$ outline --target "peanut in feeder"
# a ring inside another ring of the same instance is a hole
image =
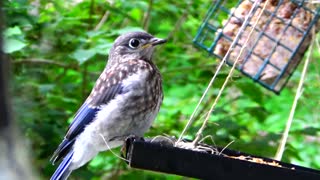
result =
[[[233,41],[235,41],[235,46],[231,48],[232,50],[226,58],[227,64],[232,65],[240,53],[240,49],[244,47],[239,59],[237,61],[237,69],[273,92],[278,93],[281,91],[301,60],[311,41],[311,29],[316,26],[319,16],[320,8],[311,7],[310,3],[303,1],[277,0],[272,0],[268,1],[264,0],[259,1],[257,8],[252,5],[256,2],[252,0],[240,0],[234,9],[231,1],[218,0],[212,5],[207,14],[207,16],[200,28],[196,37],[194,43],[220,59],[224,59]],[[236,36],[241,26],[245,26],[243,31],[240,32],[240,36]],[[248,23],[244,24],[245,18],[248,18]],[[261,17],[257,16],[261,13]],[[221,24],[221,19],[224,19]],[[249,39],[245,44],[248,37]]]

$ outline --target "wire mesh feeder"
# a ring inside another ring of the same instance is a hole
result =
[[[236,44],[226,58],[227,65],[233,65],[243,46],[246,46],[242,52],[238,61],[237,69],[270,90],[278,94],[283,88],[301,60],[311,41],[311,29],[316,26],[319,17],[320,7],[316,8],[315,5],[302,0],[298,1],[288,0],[259,0],[257,6],[254,6],[255,0],[240,0],[237,4],[235,1],[217,0],[211,6],[204,21],[200,27],[194,41],[195,44],[221,59],[225,56],[233,41]],[[242,25],[245,26],[239,36],[236,36]],[[248,33],[254,28],[250,38]],[[257,16],[263,11],[260,18]],[[245,42],[249,36],[249,39],[245,45]]]

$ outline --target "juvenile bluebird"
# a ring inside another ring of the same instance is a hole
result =
[[[71,172],[87,163],[101,151],[105,151],[122,145],[127,137],[133,135],[141,137],[149,129],[155,118],[158,112],[163,99],[162,84],[162,79],[159,71],[156,66],[152,61],[152,57],[155,46],[166,42],[166,40],[157,38],[145,32],[131,32],[119,36],[115,41],[109,53],[109,60],[104,70],[96,82],[95,86],[86,100],[77,112],[63,140],[54,153],[51,159],[53,164],[63,157],[62,161],[50,180],[60,180],[67,179]]]

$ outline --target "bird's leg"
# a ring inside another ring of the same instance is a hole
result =
[[[132,134],[128,135],[130,136],[126,136],[125,140],[124,138],[124,143],[122,147],[121,148],[121,157],[122,157],[128,160],[129,156],[128,155],[130,152],[130,145],[132,145],[134,141],[140,140],[144,141],[143,137],[140,137],[136,135]]]

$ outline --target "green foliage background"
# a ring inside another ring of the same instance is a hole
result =
[[[206,13],[211,1],[205,0],[188,0],[184,1],[168,0],[119,0],[115,1],[95,0],[55,0],[49,1],[5,0],[6,28],[4,34],[6,42],[5,49],[12,63],[13,72],[11,81],[15,116],[26,142],[29,146],[34,167],[42,179],[48,179],[55,169],[49,162],[49,158],[62,139],[73,115],[89,93],[96,79],[105,66],[109,49],[117,36],[124,32],[143,29],[158,37],[168,38],[169,42],[158,49],[154,58],[163,75],[165,96],[162,108],[153,126],[146,136],[165,134],[179,136],[214,72],[219,61],[193,46],[192,40]],[[213,113],[204,135],[212,135],[214,142],[209,139],[205,142],[225,147],[229,142],[234,141],[229,148],[266,157],[274,156],[289,113],[301,72],[302,64],[294,74],[287,86],[279,96],[269,92],[252,81],[236,72]],[[283,160],[284,161],[320,170],[320,124],[319,120],[320,104],[320,81],[319,60],[319,47],[312,50],[312,58],[302,95],[299,102]],[[88,165],[72,173],[72,179],[184,179],[181,177],[131,169],[122,161],[109,152],[102,153]],[[207,111],[223,82],[230,68],[225,66],[210,91],[201,108],[201,113],[197,115],[197,120],[189,130],[186,137],[192,139],[203,121],[203,114]],[[98,25],[104,15],[107,15],[106,21]],[[115,153],[120,154],[116,148]]]

